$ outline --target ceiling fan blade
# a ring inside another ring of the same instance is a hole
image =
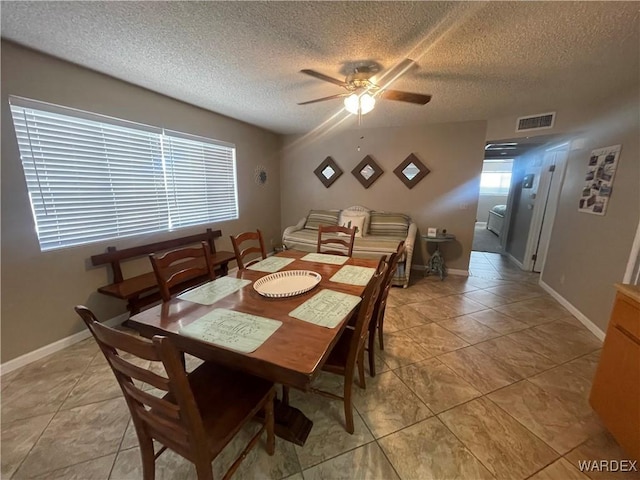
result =
[[[420,94],[416,93],[400,91],[396,90],[384,90],[378,95],[382,98],[390,100],[400,101],[417,104],[424,105],[428,103],[431,99],[431,95]]]
[[[305,105],[324,101],[348,96],[350,93],[346,92],[348,93],[342,93],[316,99],[304,102],[298,103],[298,105]]]
[[[335,84],[339,86],[346,87],[347,83],[341,80],[328,76],[316,71],[308,69],[304,69],[300,71],[300,72],[311,76],[321,80]]]

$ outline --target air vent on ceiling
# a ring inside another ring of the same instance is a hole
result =
[[[521,117],[517,119],[516,132],[529,131],[533,130],[548,129],[553,127],[555,118],[555,112],[551,112],[547,113],[539,114],[531,116]]]

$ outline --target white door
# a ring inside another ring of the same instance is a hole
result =
[[[556,150],[545,153],[543,171],[541,174],[540,185],[538,191],[538,201],[542,211],[538,237],[533,249],[533,272],[541,272],[544,266],[547,254],[561,189],[564,178],[564,174],[568,155],[568,150],[563,150]]]

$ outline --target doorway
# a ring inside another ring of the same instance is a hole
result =
[[[503,235],[504,219],[508,197],[510,189],[513,165],[513,158],[485,158],[480,180],[480,188],[472,249],[473,251],[491,253],[501,253],[503,249],[501,239]]]
[[[489,255],[496,254],[525,271],[541,272],[545,262],[557,205],[562,185],[568,152],[568,143],[561,143],[553,136],[540,136],[535,137],[488,142],[485,147],[485,153],[472,251]],[[491,233],[493,243],[485,241],[487,233]]]

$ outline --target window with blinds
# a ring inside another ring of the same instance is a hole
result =
[[[235,145],[16,97],[10,97],[11,110],[41,251],[134,235],[170,230],[238,218],[235,155]]]
[[[494,160],[484,160],[480,183],[480,195],[495,196],[504,196],[508,195],[510,189],[513,164],[513,159],[498,159]]]

